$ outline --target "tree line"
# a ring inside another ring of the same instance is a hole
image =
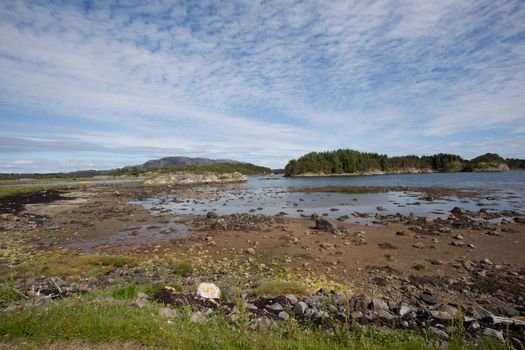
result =
[[[285,168],[285,176],[291,176],[309,173],[318,174],[349,174],[363,172],[379,171],[383,172],[410,171],[416,170],[421,171],[469,171],[474,167],[481,164],[495,164],[504,163],[513,169],[525,169],[525,160],[515,159],[509,159],[505,160],[496,154],[490,153],[485,154],[470,161],[464,159],[458,155],[441,153],[428,156],[418,156],[414,155],[390,157],[384,154],[361,152],[349,149],[341,149],[336,151],[316,152],[311,152],[297,159],[289,161]]]

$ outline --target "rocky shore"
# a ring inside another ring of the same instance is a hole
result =
[[[247,176],[237,172],[231,173],[226,173],[218,174],[212,173],[198,174],[182,172],[171,172],[173,173],[149,174],[145,177],[145,184],[150,185],[187,185],[210,184],[232,183],[239,182],[247,182],[248,180]]]
[[[350,223],[343,217],[337,221],[318,215],[290,218],[284,213],[273,216],[246,214],[221,215],[211,210],[201,214],[175,215],[168,211],[155,214],[131,202],[155,196],[173,195],[178,201],[196,201],[203,195],[196,190],[163,186],[109,185],[85,187],[27,195],[13,196],[2,201],[0,260],[1,287],[11,292],[11,300],[0,300],[5,315],[56,300],[127,286],[154,285],[155,292],[144,295],[135,304],[159,302],[174,310],[166,313],[176,315],[180,307],[191,307],[195,323],[207,322],[219,315],[231,320],[246,316],[255,328],[278,324],[293,319],[301,324],[319,327],[328,332],[347,324],[372,324],[393,329],[406,329],[432,335],[441,346],[454,338],[458,331],[464,332],[471,344],[478,344],[483,335],[511,343],[518,348],[523,344],[523,318],[525,314],[525,264],[524,251],[525,216],[521,212],[485,210],[469,211],[457,206],[444,218],[384,213],[379,207],[375,213],[353,213],[373,218],[368,225]],[[222,290],[220,298],[204,299],[196,294],[200,282],[211,282]],[[428,191],[420,195],[428,200],[452,194],[442,190]],[[261,281],[278,281],[265,290],[258,287]],[[293,288],[288,292],[285,288],[291,281]]]

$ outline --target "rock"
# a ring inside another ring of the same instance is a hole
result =
[[[420,296],[422,300],[431,305],[434,305],[440,302],[439,298],[435,295],[428,291],[424,291]]]
[[[256,305],[249,303],[247,303],[245,307],[246,307],[246,309],[253,312],[258,310],[258,307]]]
[[[135,300],[132,304],[132,306],[139,308],[144,308],[148,302],[149,300],[146,294],[142,292],[139,292],[136,299]]]
[[[18,220],[18,217],[16,215],[8,213],[3,213],[5,214],[0,214],[0,218],[1,220],[14,222]]]
[[[390,321],[391,320],[395,318],[395,317],[391,312],[387,310],[381,309],[378,313],[378,317],[381,319]]]
[[[372,297],[371,308],[375,311],[384,310],[389,311],[389,309],[388,304],[384,301],[380,299],[374,297],[373,299]]]
[[[197,290],[197,295],[203,298],[208,299],[219,299],[221,294],[220,290],[215,284],[211,283],[200,283]]]
[[[243,182],[247,182],[248,180],[247,176],[237,172],[220,174],[209,173],[205,174],[196,174],[180,172],[173,172],[161,174],[155,173],[146,177],[144,183],[148,185],[176,185],[199,184],[222,183]]]
[[[216,230],[224,230],[228,229],[228,226],[224,218],[219,218],[213,222],[210,226],[211,229]]]
[[[159,309],[159,315],[162,317],[170,319],[171,318],[175,318],[178,316],[176,310],[166,307],[162,307],[164,308]]]
[[[290,317],[288,313],[284,311],[281,311],[280,313],[279,311],[278,318],[286,321],[289,320]]]
[[[213,211],[209,211],[206,216],[209,219],[214,219],[218,217],[218,214],[217,213]]]
[[[279,303],[275,303],[273,304],[268,307],[271,311],[275,312],[279,312],[284,310],[283,306]]]
[[[264,316],[256,318],[253,322],[253,328],[264,331],[269,329],[272,325],[272,321],[267,317],[265,316]]]
[[[481,333],[484,335],[494,337],[498,339],[499,341],[504,342],[503,332],[501,331],[490,328],[484,328]]]
[[[456,216],[466,215],[466,211],[462,208],[458,207],[454,207],[450,212]]]
[[[286,295],[287,300],[293,305],[296,305],[298,302],[298,300],[296,296],[292,294],[287,294],[289,295]]]
[[[294,314],[302,316],[306,311],[308,309],[308,305],[304,302],[302,301],[300,301],[296,303],[293,309]]]
[[[246,252],[251,255],[255,255],[256,253],[255,249],[252,247],[251,247],[247,249]]]
[[[340,232],[334,224],[328,220],[323,218],[318,218],[320,219],[316,219],[316,224],[315,228],[318,230],[328,232],[335,234],[339,234]]]
[[[401,303],[395,310],[396,314],[402,317],[407,314],[414,310],[415,309],[411,306],[405,303]]]
[[[419,249],[424,249],[425,247],[425,245],[421,242],[420,242],[413,244],[413,247]]]
[[[316,312],[314,309],[308,308],[310,309],[308,309],[304,312],[304,316],[307,318],[313,318],[315,316]]]
[[[190,320],[191,323],[203,324],[207,322],[207,318],[206,317],[202,312],[198,311],[196,312],[195,312],[191,315]]]
[[[429,330],[437,336],[442,339],[448,339],[449,337],[449,335],[444,331],[436,327],[431,326],[430,325]]]

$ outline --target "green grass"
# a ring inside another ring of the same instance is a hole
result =
[[[288,281],[277,279],[273,279],[267,278],[261,280],[257,282],[256,287],[252,291],[253,294],[257,296],[280,295],[293,294],[297,296],[305,296],[308,292],[307,288],[299,282],[295,281]]]
[[[330,333],[325,333],[322,329],[298,324],[294,319],[277,323],[267,330],[255,330],[250,327],[249,319],[242,314],[236,321],[228,321],[225,317],[218,315],[209,318],[208,322],[203,325],[191,323],[189,319],[191,311],[187,309],[177,309],[179,317],[168,321],[159,315],[159,310],[163,305],[149,302],[143,309],[132,307],[131,302],[140,291],[151,295],[155,292],[152,286],[129,285],[116,288],[109,292],[96,291],[86,295],[68,298],[42,306],[36,306],[13,312],[5,313],[0,318],[0,345],[32,349],[47,348],[54,344],[60,349],[72,343],[73,349],[77,343],[96,345],[106,344],[104,350],[116,344],[130,343],[139,348],[194,349],[340,349],[436,349],[430,345],[433,338],[422,334],[404,330],[384,330],[374,326],[362,326],[346,323],[340,324]],[[471,349],[462,340],[448,344],[450,350]],[[488,341],[482,349],[503,349],[505,345],[495,341]],[[112,296],[116,301],[107,300],[108,295]]]
[[[16,293],[12,286],[9,284],[4,284],[0,285],[0,309],[6,308],[10,305],[15,303],[22,299],[22,297],[20,294]]]
[[[36,348],[40,345],[63,341],[83,341],[93,344],[123,342],[132,342],[151,347],[175,349],[334,349],[418,349],[429,348],[425,338],[410,332],[402,331],[386,332],[373,327],[364,327],[357,329],[339,328],[334,334],[329,335],[312,328],[304,328],[293,321],[285,322],[266,331],[251,330],[247,324],[229,323],[220,316],[210,319],[205,325],[197,325],[189,322],[189,314],[181,310],[182,318],[172,319],[170,324],[158,314],[159,304],[151,304],[142,309],[132,307],[126,303],[114,303],[97,299],[93,300],[84,297],[73,300],[63,300],[46,307],[28,309],[23,311],[4,314],[0,319],[0,336],[5,341],[20,341],[27,342],[27,347],[32,346]],[[450,348],[462,349],[466,347],[457,345]]]
[[[91,277],[95,277],[103,275],[115,268],[126,266],[134,266],[138,263],[135,258],[127,256],[113,255],[81,255],[79,256],[71,255],[48,254],[43,256],[37,257],[32,261],[10,269],[4,273],[0,274],[2,280],[7,280],[17,278],[31,278],[43,275],[47,277],[69,275],[76,275],[84,273]]]
[[[66,189],[72,187],[69,185],[47,185],[41,186],[38,185],[34,186],[0,186],[0,197],[2,197],[20,193],[27,193],[53,189]]]
[[[175,264],[175,272],[176,274],[185,276],[190,275],[193,271],[194,270],[192,265],[190,262],[182,261],[184,262],[179,262]]]

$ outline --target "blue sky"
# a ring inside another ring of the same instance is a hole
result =
[[[244,1],[137,1],[119,2],[101,1],[0,1],[0,172],[46,172],[93,168],[108,169],[173,155],[236,159],[273,167],[283,167],[288,160],[310,151],[350,148],[393,155],[450,152],[469,158],[491,151],[507,157],[525,157],[525,2],[521,0],[357,1]]]

